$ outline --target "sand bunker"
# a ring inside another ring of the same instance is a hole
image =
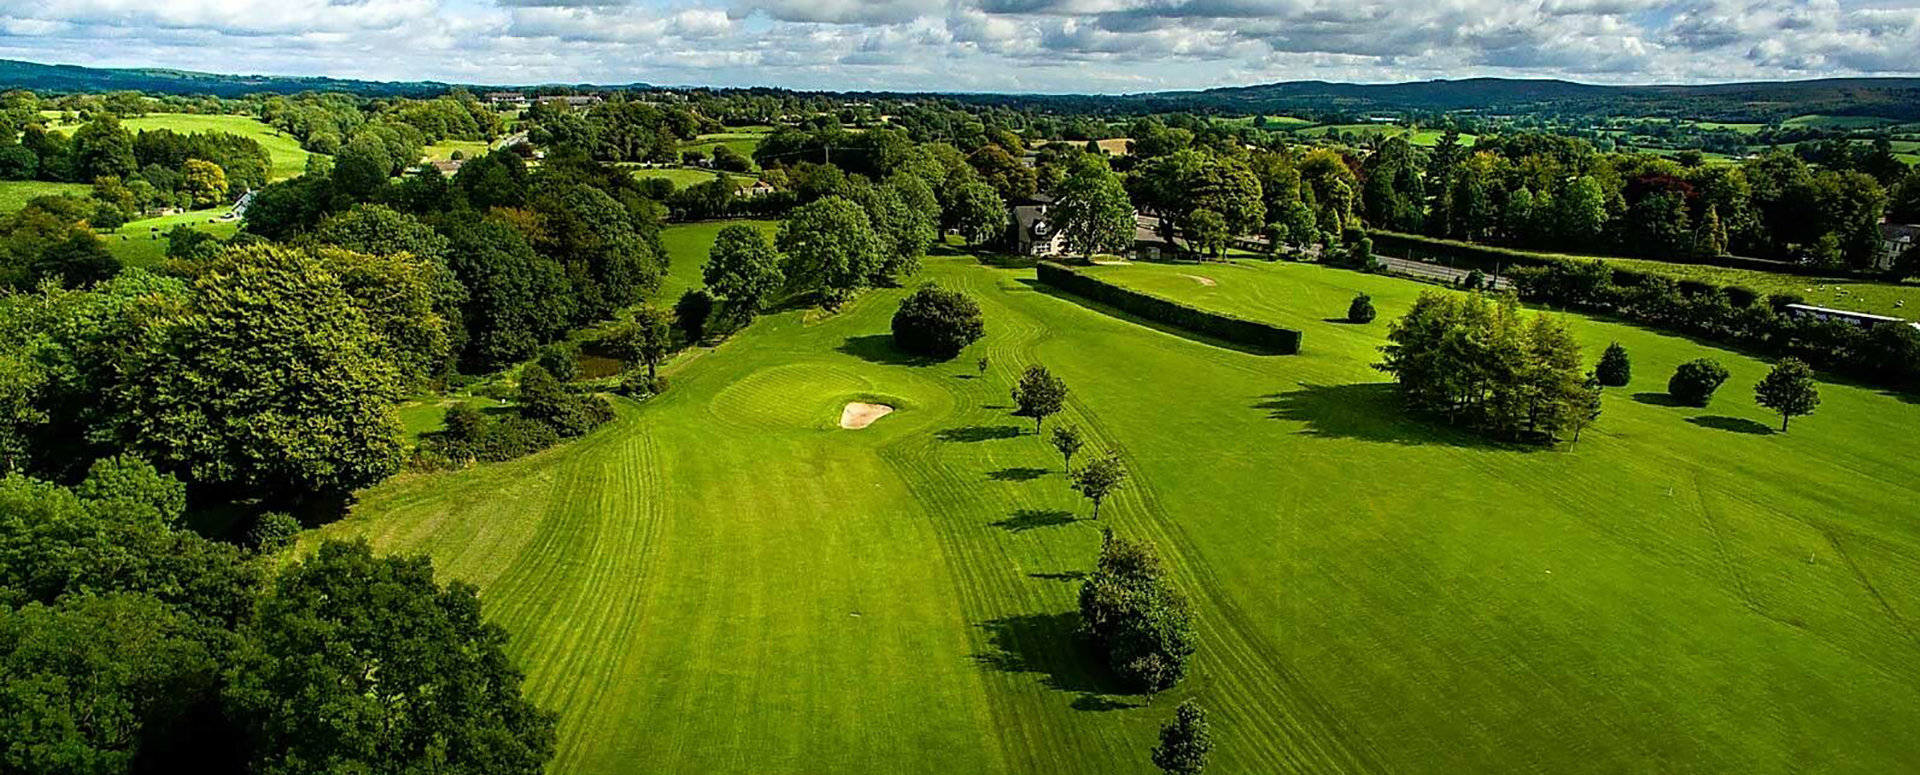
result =
[[[864,429],[878,419],[894,411],[893,407],[880,404],[854,402],[846,404],[840,419],[840,426],[844,429]]]
[[[1182,276],[1195,281],[1203,286],[1211,287],[1216,286],[1216,282],[1212,279],[1200,276],[1188,274],[1183,274]]]

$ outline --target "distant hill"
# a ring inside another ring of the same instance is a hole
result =
[[[428,96],[440,94],[458,86],[476,90],[496,87],[426,81],[396,82],[310,77],[252,75],[229,75],[156,68],[124,69],[94,68],[71,65],[54,65],[0,59],[0,89],[20,88],[56,92],[100,92],[130,90],[166,94],[209,94],[224,97],[233,97],[257,93],[294,93],[306,91],[335,91],[371,97]],[[646,84],[631,84],[615,88],[646,88]]]
[[[1361,84],[1308,81],[1123,95],[938,94],[961,102],[1092,112],[1134,113],[1178,110],[1243,114],[1455,112],[1677,117],[1728,122],[1768,122],[1800,115],[1875,116],[1904,121],[1920,121],[1920,78],[1852,78],[1700,85],[1604,86],[1549,79],[1476,78],[1385,84]],[[227,75],[167,69],[109,69],[0,60],[0,87],[62,92],[134,90],[158,93],[234,96],[263,92],[337,91],[369,96],[429,96],[458,86],[476,90],[502,87],[477,84],[369,81],[314,77]],[[569,86],[579,89],[645,89],[647,84]],[[861,92],[857,96],[914,97],[927,94]]]
[[[1372,85],[1308,81],[1190,91],[1130,95],[1130,99],[1150,104],[1251,113],[1282,113],[1290,111],[1469,111],[1485,113],[1552,113],[1592,115],[1669,116],[1722,121],[1769,121],[1807,114],[1878,116],[1906,121],[1920,120],[1920,78],[1864,78],[1698,85],[1601,86],[1560,80],[1476,78]]]

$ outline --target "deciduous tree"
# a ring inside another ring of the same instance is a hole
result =
[[[1821,401],[1812,370],[1807,364],[1797,358],[1789,357],[1777,363],[1755,387],[1756,402],[1780,414],[1782,418],[1782,432],[1786,432],[1791,418],[1812,414]]]
[[[1040,432],[1046,418],[1061,411],[1068,394],[1067,385],[1043,366],[1031,365],[1025,371],[1012,390],[1012,396],[1020,414],[1033,418],[1036,424],[1036,435]]]
[[[1169,775],[1199,775],[1204,771],[1213,745],[1205,713],[1194,700],[1188,699],[1178,706],[1174,720],[1162,727],[1158,744],[1151,753],[1154,764]]]

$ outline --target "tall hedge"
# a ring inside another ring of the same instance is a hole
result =
[[[1042,262],[1037,265],[1038,278],[1042,283],[1122,310],[1138,316],[1255,349],[1276,354],[1297,354],[1300,347],[1302,332],[1265,323],[1200,309],[1172,300],[1116,285],[1056,263]]]

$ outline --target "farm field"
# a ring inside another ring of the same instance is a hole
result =
[[[1813,127],[1837,129],[1869,129],[1893,125],[1899,123],[1893,119],[1871,116],[1839,116],[1814,114],[1789,118],[1782,122],[1783,127]]]
[[[133,133],[146,130],[168,129],[180,133],[219,131],[253,138],[263,145],[273,160],[272,177],[276,180],[288,178],[301,174],[304,170],[309,152],[301,148],[297,140],[250,116],[215,114],[158,113],[135,118],[122,119],[120,124]],[[71,131],[73,126],[57,125],[49,128]]]
[[[1292,130],[1293,134],[1303,137],[1323,137],[1335,131],[1367,137],[1381,137],[1406,136],[1411,145],[1430,147],[1438,144],[1445,134],[1444,130],[1428,129],[1411,130],[1407,127],[1391,124],[1365,123],[1359,124],[1322,125]],[[1459,136],[1459,144],[1464,147],[1472,147],[1477,137],[1464,133]]]
[[[233,208],[224,206],[215,208],[144,219],[127,223],[118,229],[100,235],[108,250],[128,266],[152,267],[164,260],[169,243],[165,235],[178,225],[186,225],[223,239],[233,236],[239,230],[239,221],[219,220]]]
[[[490,144],[486,141],[447,140],[425,146],[423,156],[425,161],[440,161],[449,160],[454,152],[458,151],[462,153],[463,158],[471,159],[484,154],[488,151]]]
[[[1920,614],[1920,438],[1909,432],[1920,405],[1872,390],[1823,383],[1824,404],[1784,435],[1750,395],[1766,363],[1635,327],[1570,317],[1589,358],[1617,339],[1634,355],[1634,384],[1608,392],[1603,419],[1570,451],[1506,447],[1402,416],[1374,363],[1387,327],[1427,285],[1303,264],[1130,265],[1095,270],[1112,281],[1306,331],[1301,356],[1251,356],[1120,318],[1033,285],[1031,270],[991,269],[962,258],[932,258],[921,276],[973,294],[985,312],[989,335],[953,363],[921,365],[891,349],[887,321],[907,288],[869,291],[832,317],[793,311],[767,316],[731,341],[673,367],[671,391],[644,404],[620,401],[618,420],[583,440],[521,460],[445,474],[404,476],[362,493],[353,515],[318,532],[369,538],[380,551],[428,552],[441,575],[478,584],[489,616],[509,629],[533,699],[563,713],[553,773],[623,772],[636,761],[670,772],[1151,773],[1146,751],[1178,700],[1198,696],[1212,712],[1216,772],[1893,772],[1919,756],[1920,670],[1911,618]],[[1194,601],[1201,645],[1193,676],[1153,701],[1119,693],[1074,635],[1077,578],[1091,567],[1102,527],[1154,542]],[[1022,367],[1049,365],[1075,391],[1062,418],[1125,455],[1133,477],[1096,524],[1061,479],[1059,458],[1008,408],[1007,390]],[[1708,410],[1665,406],[1664,379],[1679,362],[1711,354],[1734,373]],[[704,259],[702,224],[669,230],[676,277]],[[860,432],[834,423],[848,401],[886,402],[899,410]],[[1357,291],[1372,294],[1382,319],[1366,327],[1331,323]]]
[[[1908,282],[1895,283],[1809,277],[1736,268],[1609,257],[1602,260],[1625,269],[1656,272],[1678,278],[1727,285],[1743,286],[1764,294],[1796,294],[1815,305],[1913,319],[1920,318],[1920,283]]]
[[[717,173],[711,170],[683,167],[643,167],[628,165],[621,166],[628,166],[636,179],[648,179],[655,178],[670,180],[678,190],[707,182],[717,177]],[[739,185],[751,185],[753,178],[750,174],[729,173]]]
[[[31,181],[0,181],[0,214],[12,213],[23,208],[29,200],[35,197],[66,194],[83,197],[90,194],[92,187],[86,184]]]
[[[700,135],[693,141],[682,144],[681,151],[696,150],[711,156],[716,148],[722,145],[728,146],[741,155],[749,158],[768,134],[757,132],[726,132]]]

